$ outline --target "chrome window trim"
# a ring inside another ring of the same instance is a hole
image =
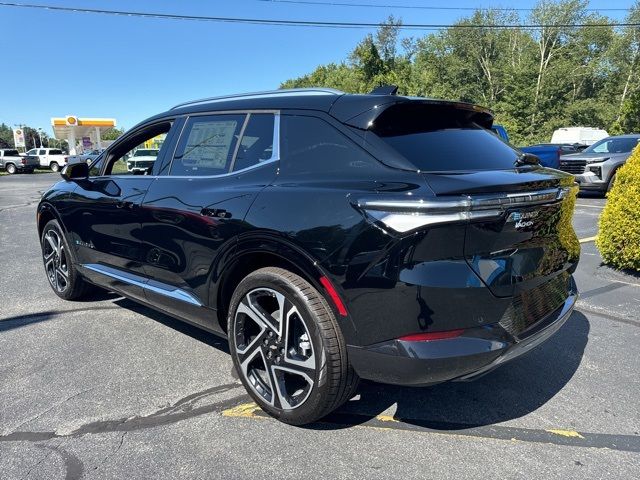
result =
[[[240,170],[232,171],[216,175],[206,175],[202,176],[192,175],[144,175],[147,177],[155,179],[170,178],[221,178],[244,173],[251,170],[280,160],[280,143],[281,121],[281,110],[263,109],[265,110],[233,110],[217,111],[199,112],[192,114],[188,114],[184,116],[185,120],[174,144],[173,152],[166,155],[172,155],[168,167],[170,173],[179,142],[185,133],[186,127],[190,118],[194,117],[235,114],[251,116],[249,114],[274,114],[273,148],[271,158]],[[106,176],[110,178],[136,178],[138,175],[125,174],[127,175],[99,175]],[[235,155],[231,162],[235,164]],[[173,121],[181,117],[174,117]]]
[[[245,114],[248,118],[253,114],[274,114],[273,144],[272,157],[269,159],[239,170],[231,171],[216,175],[206,175],[202,176],[192,175],[161,175],[151,177],[156,179],[167,178],[221,178],[240,174],[280,160],[280,128],[281,114],[279,110],[249,110],[237,111],[229,110],[231,111],[212,112],[208,112],[189,115],[186,118],[179,136],[175,144],[171,160],[172,165],[177,149],[178,143],[185,133],[185,129],[191,117],[208,116],[223,114]],[[231,166],[235,165],[235,159],[236,151],[232,160]],[[238,145],[243,138],[240,135]],[[168,171],[171,172],[171,164]],[[241,133],[244,134],[244,127]],[[249,120],[245,120],[246,125]]]

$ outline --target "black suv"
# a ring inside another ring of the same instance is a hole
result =
[[[492,113],[471,104],[399,96],[384,88],[367,95],[352,95],[327,89],[287,90],[202,100],[182,104],[136,125],[91,163],[69,164],[62,173],[63,179],[44,194],[36,214],[46,274],[53,289],[62,299],[79,299],[92,284],[103,287],[228,338],[234,365],[247,390],[263,410],[287,423],[302,424],[322,417],[353,396],[359,378],[394,384],[419,386],[474,378],[527,351],[551,336],[567,320],[578,297],[572,275],[579,259],[579,245],[571,224],[576,192],[572,175],[544,168],[491,134]],[[128,171],[126,160],[147,142],[160,148],[157,157],[145,171]]]

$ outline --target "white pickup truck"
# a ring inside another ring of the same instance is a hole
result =
[[[25,153],[29,157],[38,157],[40,167],[48,168],[57,173],[61,168],[67,164],[68,156],[63,154],[62,150],[50,148],[34,148]]]

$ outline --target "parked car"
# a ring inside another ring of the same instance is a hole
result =
[[[560,169],[574,175],[582,190],[589,190],[603,193],[609,191],[613,185],[618,168],[624,164],[640,140],[640,134],[632,134],[630,135],[612,136],[595,143],[580,153],[563,155],[560,160]]]
[[[75,156],[69,157],[68,162],[81,162],[90,163],[98,157],[104,150],[103,148],[83,152],[82,154]]]
[[[141,148],[136,150],[127,162],[127,168],[130,172],[137,173],[146,173],[152,169],[159,152],[159,149],[147,149]]]
[[[522,147],[518,147],[521,152],[534,155],[538,158],[541,165],[546,167],[558,169],[559,167],[560,157],[564,147],[560,145],[550,144],[537,144],[532,146]],[[507,131],[504,126],[498,124],[494,124],[491,129],[498,137],[502,138],[505,142],[509,143],[509,137]]]
[[[605,130],[591,127],[569,127],[555,130],[552,135],[551,143],[556,144],[575,144],[588,146],[609,136],[609,135]]]
[[[351,95],[328,89],[283,90],[184,103],[144,121],[115,141],[93,164],[69,164],[62,172],[63,179],[44,194],[38,206],[37,224],[46,274],[53,291],[64,300],[81,299],[94,283],[229,339],[230,353],[239,376],[250,395],[269,414],[287,423],[304,424],[324,416],[353,395],[359,378],[400,385],[429,385],[451,380],[471,380],[528,351],[554,334],[570,316],[578,294],[572,275],[579,259],[579,243],[571,226],[572,202],[577,190],[572,175],[527,163],[525,156],[490,133],[492,112],[470,104],[398,96],[389,87],[364,95]],[[148,175],[135,175],[125,167],[127,155],[152,137],[168,134]]]
[[[21,156],[17,149],[0,149],[0,169],[4,169],[7,173],[12,174],[18,172],[32,173],[38,164],[37,160],[33,158],[29,158]]]
[[[27,157],[34,157],[38,159],[39,167],[48,168],[57,173],[61,168],[67,164],[69,156],[64,154],[61,149],[47,148],[34,148],[27,152]]]

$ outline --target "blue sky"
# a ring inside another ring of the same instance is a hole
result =
[[[113,117],[126,128],[181,101],[224,94],[277,88],[281,81],[307,73],[320,64],[342,60],[368,30],[285,27],[137,18],[0,7],[0,30],[3,41],[2,70],[0,77],[0,121],[10,125],[21,123],[44,128],[51,134],[50,117],[70,114],[87,117]],[[71,1],[29,0],[34,3],[64,6],[171,13],[175,14],[336,21],[379,22],[391,14],[401,17],[406,23],[450,23],[471,12],[406,9],[300,5],[254,0],[219,1],[215,0],[77,0]],[[533,6],[533,1],[484,1],[452,0],[446,6],[467,7],[508,6],[525,8]],[[344,3],[377,3],[383,5],[444,5],[438,1],[398,0],[339,0]],[[594,0],[589,3],[591,8],[629,8],[631,0]],[[622,12],[607,12],[612,18],[622,18]],[[423,36],[426,32],[407,32],[407,35]]]

